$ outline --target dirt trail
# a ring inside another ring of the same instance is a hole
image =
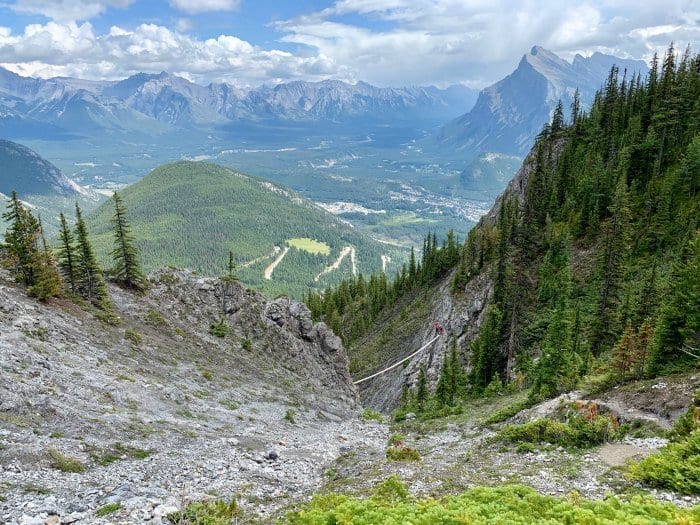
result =
[[[240,266],[241,269],[247,268],[253,265],[268,259],[275,257],[279,253],[281,249],[279,246],[275,246],[272,252],[268,254],[254,259],[245,263]]]
[[[339,256],[336,261],[327,267],[316,276],[314,280],[316,283],[324,275],[338,269],[344,258],[349,254],[351,259],[352,271],[353,275],[357,275],[356,264],[356,252],[355,248],[350,246],[345,246],[342,250]]]
[[[618,443],[607,443],[600,448],[598,454],[604,463],[612,467],[624,466],[626,459],[644,457],[655,451],[653,449],[640,447],[632,444]]]
[[[289,248],[287,245],[282,252],[264,271],[264,278],[268,280],[272,280],[272,275],[276,267],[283,259],[286,255],[289,250]]]

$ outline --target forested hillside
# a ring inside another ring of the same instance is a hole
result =
[[[479,337],[471,346],[471,389],[481,393],[496,376],[511,382],[519,373],[533,385],[533,396],[546,397],[573,388],[580,376],[606,371],[616,380],[670,372],[697,364],[700,344],[700,156],[700,55],[683,54],[678,60],[672,47],[660,65],[655,58],[648,79],[623,77],[614,67],[588,114],[583,114],[575,103],[568,123],[560,104],[550,124],[542,131],[530,156],[531,169],[523,171],[523,194],[514,183],[502,197],[496,220],[487,217],[469,235],[457,268],[453,290],[459,294],[477,273],[493,272],[493,292]]]
[[[356,272],[373,273],[382,268],[381,255],[390,255],[395,262],[402,258],[396,248],[378,243],[354,231],[346,224],[290,191],[263,180],[258,180],[217,165],[198,162],[180,162],[158,167],[140,181],[124,189],[121,193],[143,262],[144,269],[148,271],[168,265],[191,268],[208,275],[222,275],[227,269],[229,251],[233,251],[237,274],[243,282],[275,294],[301,295],[311,287],[322,288],[352,274],[352,258],[346,255],[337,268],[315,279],[325,269],[337,260],[346,246],[355,247]],[[109,267],[109,256],[113,243],[113,233],[110,221],[114,207],[108,202],[90,216],[88,222],[98,256]],[[265,271],[284,253],[284,257],[265,278]]]
[[[626,77],[613,67],[604,87],[596,96],[590,112],[584,113],[575,100],[569,117],[560,103],[521,169],[490,214],[484,217],[456,253],[449,238],[440,247],[434,237],[429,237],[423,260],[381,288],[388,290],[385,301],[357,298],[365,283],[348,282],[322,298],[309,296],[311,311],[342,331],[348,343],[369,332],[362,342],[364,348],[376,346],[386,357],[388,350],[377,343],[396,320],[409,318],[426,304],[441,278],[451,270],[452,301],[469,300],[473,282],[483,289],[485,277],[491,289],[476,339],[462,338],[464,327],[449,335],[461,338],[455,354],[468,379],[459,389],[462,396],[483,394],[492,382],[531,387],[531,400],[549,397],[574,388],[581,378],[607,384],[691,368],[698,363],[700,336],[700,56],[687,52],[678,58],[671,48],[661,64],[655,59],[648,79]],[[377,363],[386,360],[376,355],[362,358]],[[422,324],[431,323],[431,312],[424,312]],[[363,301],[369,303],[369,315],[362,317]]]

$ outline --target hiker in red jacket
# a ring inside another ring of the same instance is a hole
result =
[[[434,324],[435,330],[435,334],[437,335],[441,335],[443,332],[443,328],[440,324],[439,322],[435,321]]]

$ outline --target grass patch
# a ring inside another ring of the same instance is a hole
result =
[[[85,466],[79,459],[66,455],[55,449],[49,449],[48,454],[51,460],[51,466],[56,469],[68,473],[81,473],[85,471]]]
[[[308,238],[293,238],[286,241],[289,246],[314,254],[330,255],[330,247],[327,243]]]
[[[105,505],[101,507],[94,512],[97,517],[104,517],[109,515],[117,511],[121,508],[121,504],[117,502],[118,503],[112,503]]]
[[[120,460],[131,459],[144,459],[151,455],[151,451],[134,447],[120,443],[114,443],[110,448],[94,451],[91,455],[91,457],[98,465],[105,466]]]

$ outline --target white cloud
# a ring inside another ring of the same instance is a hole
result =
[[[34,75],[46,78],[54,76],[71,76],[96,79],[120,79],[135,73],[168,71],[202,83],[218,80],[226,80],[239,85],[257,85],[267,82],[277,82],[293,78],[306,78],[318,80],[345,71],[324,55],[305,57],[295,56],[288,52],[262,49],[234,36],[225,35],[205,40],[200,40],[156,24],[142,24],[131,30],[113,25],[107,33],[98,36],[89,22],[60,24],[53,21],[44,25],[36,24],[27,26],[22,34],[15,35],[4,29],[0,32],[0,65],[23,75]]]
[[[37,14],[45,16],[53,20],[60,21],[65,21],[88,20],[102,13],[109,7],[126,8],[137,0],[16,0],[10,7],[15,11],[30,14]]]
[[[379,85],[442,84],[461,82],[477,87],[495,81],[514,69],[521,55],[534,45],[541,45],[570,60],[575,53],[588,54],[599,51],[629,58],[649,58],[654,51],[663,52],[671,40],[681,47],[690,42],[698,52],[700,37],[700,4],[686,0],[584,0],[545,8],[536,0],[337,0],[331,7],[274,24],[284,45],[259,46],[230,34],[204,40],[195,36],[191,19],[173,17],[172,27],[147,23],[132,27],[114,26],[100,35],[89,22],[77,23],[70,19],[85,19],[110,7],[127,7],[136,0],[16,0],[12,8],[57,17],[49,23],[28,25],[21,33],[0,27],[0,64],[23,74],[79,76],[89,78],[121,78],[140,71],[151,72],[170,71],[202,83],[224,79],[243,86],[295,79],[318,80],[332,77],[350,81],[363,80]],[[169,0],[172,6],[192,13],[215,9],[236,9],[241,0]],[[82,18],[74,14],[82,10]]]
[[[230,11],[237,10],[240,6],[240,0],[168,0],[171,6],[179,10],[192,14],[217,11]]]

